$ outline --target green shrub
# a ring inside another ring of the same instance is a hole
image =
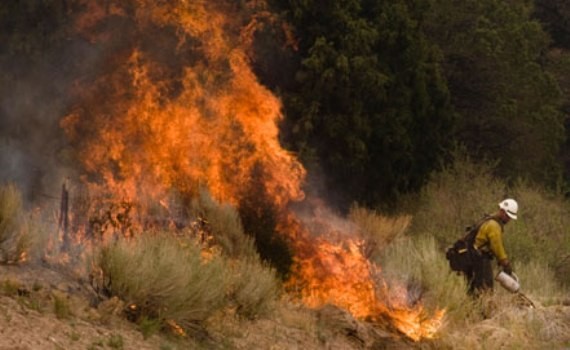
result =
[[[125,301],[127,305],[136,304],[140,317],[174,321],[188,330],[194,327],[225,304],[225,295],[227,288],[227,272],[222,259],[213,253],[207,260],[202,257],[200,248],[192,241],[165,233],[146,233],[132,240],[122,239],[101,248],[95,257],[93,273],[96,274],[99,268],[102,274],[101,282],[110,292]]]
[[[13,263],[18,262],[29,249],[32,244],[31,224],[26,218],[23,207],[21,194],[14,185],[0,186],[0,263]]]
[[[79,341],[81,338],[81,334],[76,332],[71,332],[73,333],[69,334],[70,339],[75,342]]]
[[[69,301],[63,296],[58,295],[54,295],[53,306],[54,312],[57,318],[60,319],[66,319],[70,317],[72,313],[71,312]]]
[[[144,315],[138,322],[138,326],[141,333],[142,333],[143,337],[145,340],[155,334],[160,330],[161,326],[160,321],[156,319],[152,319],[148,318]]]
[[[120,350],[122,350],[124,345],[123,337],[119,334],[111,334],[108,339],[107,344],[110,348]]]
[[[280,291],[280,283],[273,268],[261,263],[259,259],[248,259],[235,262],[232,278],[231,298],[237,307],[237,313],[251,319],[257,316],[266,314],[271,308],[278,296]]]
[[[0,285],[0,291],[2,295],[11,296],[15,296],[18,294],[18,290],[22,287],[22,283],[16,280],[8,279],[4,279]]]

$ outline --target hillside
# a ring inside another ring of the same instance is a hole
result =
[[[344,311],[331,306],[312,311],[289,304],[283,304],[275,317],[251,321],[239,320],[228,313],[221,314],[210,321],[207,334],[195,334],[192,339],[175,335],[172,329],[152,334],[146,340],[140,327],[124,319],[125,304],[114,298],[102,301],[97,306],[95,295],[87,282],[55,268],[23,266],[0,266],[0,350],[65,349],[173,349],[384,349],[438,348],[446,343],[454,349],[462,346],[447,343],[452,336],[443,342],[437,339],[415,343],[396,333],[379,326],[357,321]],[[570,305],[560,305],[545,307],[538,305],[536,309],[521,306],[515,309],[511,307],[495,313],[492,318],[473,324],[467,332],[463,333],[461,341],[465,344],[472,342],[478,344],[481,336],[509,348],[509,342],[520,343],[524,339],[512,339],[513,335],[509,330],[500,327],[501,323],[512,322],[517,319],[536,319],[537,324],[546,319],[551,326],[543,329],[545,339],[560,332],[559,326],[570,323]],[[561,349],[570,344],[570,334],[566,332],[566,338],[558,339]]]
[[[0,350],[66,349],[185,349],[189,348],[218,349],[386,349],[413,348],[417,345],[399,335],[368,324],[357,322],[348,313],[333,307],[326,307],[314,312],[290,305],[289,309],[280,310],[279,316],[273,319],[262,319],[255,321],[241,321],[227,314],[210,321],[220,323],[210,325],[208,334],[196,334],[193,339],[175,335],[172,329],[144,338],[141,329],[124,318],[125,305],[116,298],[102,301],[97,305],[95,295],[88,284],[70,273],[48,267],[20,266],[5,266],[0,266]]]

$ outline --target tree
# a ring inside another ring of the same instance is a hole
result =
[[[545,69],[543,61],[549,39],[538,22],[531,19],[532,7],[526,0],[504,2],[499,0],[470,0],[459,2],[448,0],[431,0],[424,16],[423,29],[429,38],[441,48],[444,56],[444,69],[449,85],[453,106],[460,116],[458,124],[458,138],[478,160],[484,158],[500,161],[497,173],[508,178],[523,177],[545,184],[557,185],[560,179],[559,151],[564,139],[563,117],[560,112],[561,96],[557,83]]]
[[[552,39],[547,55],[546,64],[547,69],[556,79],[562,91],[563,100],[561,111],[565,117],[566,141],[562,148],[562,161],[564,164],[564,177],[569,183],[570,175],[570,2],[562,0],[535,0],[536,5],[534,14],[541,23]]]
[[[340,209],[345,209],[354,201],[375,206],[396,199],[400,193],[418,190],[452,142],[453,115],[450,108],[446,85],[439,68],[438,51],[423,38],[417,18],[406,1],[381,1],[339,0],[322,3],[315,1],[289,1],[282,4],[287,20],[292,24],[299,44],[293,84],[278,85],[276,89],[282,93],[286,118],[285,129],[285,140],[301,157],[310,170],[319,169],[325,174],[325,185],[328,194],[335,193]]]
[[[559,47],[570,49],[570,2],[563,0],[535,0],[535,15],[541,22],[547,32],[549,32],[553,40],[553,45]]]

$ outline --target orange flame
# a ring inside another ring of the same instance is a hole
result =
[[[305,198],[301,186],[306,172],[294,156],[279,145],[277,122],[282,118],[280,101],[256,80],[247,55],[256,23],[268,15],[263,1],[253,1],[241,12],[230,2],[201,0],[160,2],[144,0],[134,2],[86,0],[88,11],[77,20],[77,30],[97,46],[118,48],[109,58],[100,77],[75,91],[81,101],[61,123],[85,171],[84,179],[91,195],[99,199],[139,204],[135,210],[141,210],[140,203],[150,197],[165,210],[169,211],[168,198],[173,192],[185,198],[194,197],[199,187],[205,187],[219,200],[237,205],[244,194],[244,188],[258,167],[263,169],[260,180],[268,196],[279,212],[279,232],[292,238],[296,254],[294,275],[288,285],[293,288],[299,287],[302,300],[310,307],[331,303],[348,310],[357,318],[366,319],[389,318],[397,328],[415,340],[433,336],[443,315],[442,311],[425,322],[422,305],[411,306],[391,296],[373,277],[379,270],[362,255],[359,240],[325,236],[316,239],[287,208],[288,204]],[[120,19],[136,28],[126,34],[133,42],[104,46],[115,37],[99,28],[109,28],[98,25],[109,18]],[[250,24],[242,25],[250,15]],[[408,292],[402,289],[401,297]]]
[[[158,30],[154,26],[172,26],[177,29],[178,41],[171,50],[183,50],[190,40],[201,52],[177,69],[181,76],[173,81],[168,72],[153,58],[154,52],[135,48],[108,74],[100,78],[93,88],[81,92],[83,104],[62,120],[61,125],[77,148],[86,171],[97,176],[98,182],[116,197],[131,200],[147,196],[162,199],[174,187],[184,195],[194,194],[198,186],[206,186],[217,199],[236,204],[241,195],[242,185],[247,182],[255,165],[264,168],[264,184],[269,195],[281,206],[290,201],[304,198],[300,188],[305,172],[299,162],[279,145],[277,123],[281,117],[279,100],[258,82],[249,65],[245,52],[247,48],[240,43],[242,36],[236,34],[234,40],[221,30],[229,25],[227,17],[207,1],[178,2],[174,5],[156,5],[154,1],[141,1],[134,20],[148,30]],[[115,11],[116,17],[122,11]]]
[[[408,298],[408,290],[402,285],[391,283],[389,288],[382,278],[380,267],[371,263],[362,253],[364,244],[362,240],[348,238],[351,232],[343,232],[336,230],[329,224],[317,218],[310,219],[320,221],[317,225],[324,226],[325,235],[313,239],[294,215],[289,215],[290,227],[296,227],[297,231],[294,242],[297,252],[294,273],[286,286],[292,290],[300,290],[301,300],[309,307],[317,308],[329,303],[348,310],[355,318],[376,321],[387,319],[400,331],[415,341],[425,338],[432,338],[440,327],[445,314],[445,310],[437,310],[433,316],[429,316],[421,303],[409,303]]]

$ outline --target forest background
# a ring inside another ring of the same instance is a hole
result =
[[[417,193],[427,182],[432,172],[451,162],[453,151],[461,146],[474,161],[496,162],[496,174],[510,183],[522,178],[566,194],[570,181],[569,147],[567,141],[570,91],[569,44],[570,5],[561,0],[509,1],[480,0],[463,2],[426,0],[393,2],[347,0],[322,3],[314,1],[270,1],[266,8],[271,15],[256,33],[254,50],[250,54],[258,79],[282,99],[284,120],[281,126],[282,144],[299,156],[306,168],[315,192],[326,188],[331,204],[344,211],[354,202],[373,207],[392,205],[404,194]],[[37,157],[62,150],[58,119],[70,104],[69,94],[64,94],[79,77],[88,79],[99,66],[104,45],[119,45],[133,37],[117,38],[111,43],[94,45],[75,35],[70,27],[75,15],[84,10],[79,1],[67,0],[23,1],[5,2],[0,7],[1,42],[0,63],[2,67],[0,137],[20,145],[6,148],[19,154],[0,155],[2,179],[28,181],[26,188],[32,189],[50,169]],[[17,176],[33,167],[36,176]]]

